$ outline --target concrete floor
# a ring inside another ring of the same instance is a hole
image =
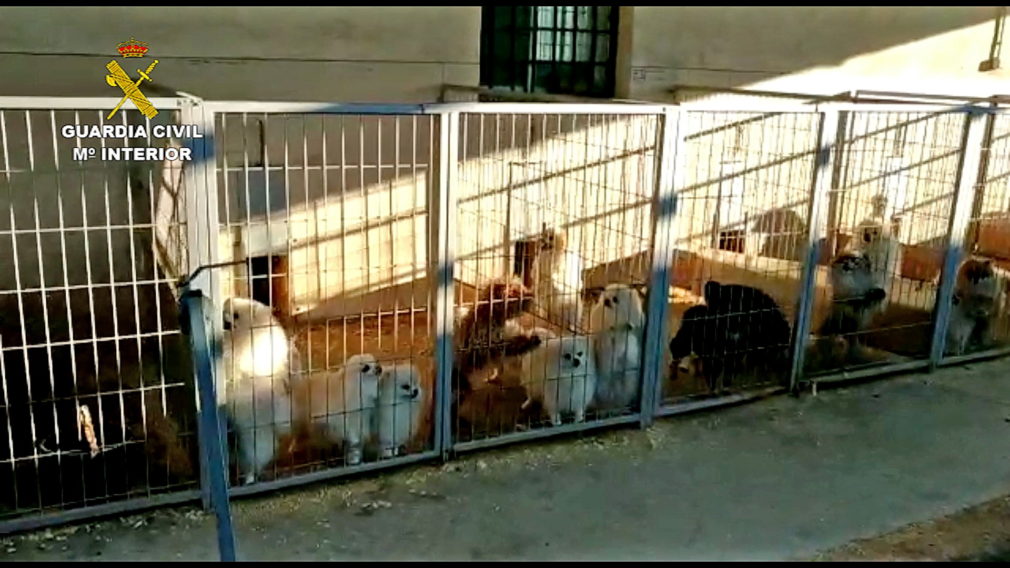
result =
[[[425,559],[613,560],[642,559],[713,560],[765,560],[805,558],[858,538],[870,537],[1010,493],[1010,359],[948,368],[929,375],[907,375],[795,398],[779,397],[730,409],[662,420],[650,430],[626,429],[469,455],[452,464],[415,467],[352,481],[335,481],[233,504],[240,560]],[[217,556],[213,519],[191,508],[175,508],[127,518],[4,539],[0,555],[10,560],[214,560]]]

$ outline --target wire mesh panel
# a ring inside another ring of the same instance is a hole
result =
[[[105,117],[114,102],[102,110],[19,110],[0,107],[0,198],[4,212],[0,217],[0,333],[0,372],[3,396],[0,413],[0,529],[75,509],[194,488],[198,478],[194,396],[188,346],[179,333],[174,284],[187,259],[180,174],[183,162],[156,151],[141,161],[123,156],[124,149],[165,146],[155,128],[178,122],[178,113],[164,107],[152,121],[134,110],[121,109],[111,120]]]
[[[577,428],[607,420],[626,420],[638,412],[644,323],[643,298],[649,275],[659,116],[648,114],[584,113],[478,113],[461,115],[456,221],[455,358],[453,377],[452,426],[457,448],[559,427]]]
[[[888,112],[860,111],[848,113],[843,121],[828,206],[827,239],[819,263],[812,321],[812,337],[806,360],[806,374],[814,376],[924,360],[929,357],[938,282],[945,253],[965,124],[964,112]]]
[[[697,110],[683,112],[683,139],[677,177],[677,213],[672,225],[672,285],[668,320],[670,333],[663,343],[667,364],[661,384],[662,401],[672,409],[690,401],[784,385],[789,379],[791,338],[800,292],[800,280],[808,246],[810,198],[817,149],[820,114],[807,112],[747,113]]]
[[[272,114],[224,113],[217,115],[220,259],[235,262],[222,279],[225,385],[232,446],[233,480],[241,484],[376,463],[433,450],[435,372],[432,354],[434,311],[429,278],[428,191],[437,161],[435,117],[422,115]]]
[[[966,356],[1006,351],[1010,341],[1010,307],[1007,303],[1007,295],[1010,290],[1010,115],[1002,113],[987,117],[981,167],[967,230],[963,257],[957,268],[943,355],[951,360]]]

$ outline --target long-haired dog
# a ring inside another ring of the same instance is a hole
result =
[[[535,264],[536,277],[534,283],[537,305],[545,314],[548,321],[571,331],[576,331],[582,322],[583,306],[582,299],[584,263],[579,255],[567,249],[567,236],[564,230],[545,227],[540,238],[540,247]]]
[[[251,299],[235,297],[226,300],[223,307],[224,329],[222,353],[226,379],[227,413],[234,427],[238,448],[238,467],[243,483],[252,483],[274,456],[278,438],[291,430],[292,412],[289,377],[289,339],[285,331],[273,315],[270,307]]]
[[[498,364],[502,357],[522,355],[538,345],[541,338],[531,334],[515,334],[506,338],[505,330],[507,322],[532,309],[534,302],[534,295],[518,278],[494,280],[480,287],[477,292],[476,305],[464,313],[457,323],[455,337],[456,354],[454,366],[454,373],[459,384],[458,388],[464,395],[472,390],[474,374],[479,373],[489,365]]]
[[[379,389],[379,379],[383,372],[383,368],[373,355],[365,353],[349,357],[338,371],[323,370],[310,372],[305,380],[296,385],[294,397],[296,409],[296,418],[300,427],[306,429],[311,437],[320,437],[330,444],[343,446],[345,463],[352,466],[361,463],[364,445],[375,435],[375,413]]]
[[[693,355],[699,362],[710,391],[717,392],[731,385],[735,378],[745,373],[768,373],[774,376],[782,374],[788,361],[788,348],[791,338],[790,325],[778,305],[768,294],[756,288],[742,285],[726,285],[710,280],[704,287],[705,305],[693,306],[684,313],[679,331],[671,340],[669,346],[673,360],[678,364]]]
[[[379,455],[383,458],[389,458],[400,454],[421,431],[424,407],[423,400],[425,394],[422,390],[420,373],[416,367],[408,362],[384,367],[378,385],[377,410],[377,434]]]
[[[609,284],[602,292],[590,311],[590,329],[593,339],[598,375],[595,406],[601,409],[627,409],[632,407],[640,393],[640,371],[645,317],[640,293],[634,288],[625,284]]]
[[[539,401],[554,426],[562,425],[562,414],[573,414],[575,422],[584,422],[587,410],[595,394],[597,379],[597,373],[592,339],[587,336],[574,335],[545,340],[541,346],[524,356],[522,364],[523,374],[522,381],[527,393],[527,399],[523,406],[528,408],[534,401]]]
[[[828,315],[821,325],[818,334],[821,338],[817,341],[821,352],[818,359],[826,365],[839,353],[839,340],[844,341],[846,346],[844,360],[848,361],[859,356],[858,350],[860,343],[858,333],[867,330],[875,313],[879,310],[879,305],[888,296],[874,275],[870,259],[861,251],[841,252],[832,262],[830,276],[832,287],[832,296],[831,305]]]
[[[865,255],[869,261],[873,278],[877,286],[885,290],[889,290],[892,277],[899,276],[901,263],[901,245],[899,241],[893,234],[890,224],[876,221],[872,219],[865,219],[856,228],[855,249]],[[885,311],[890,299],[886,296],[876,305],[875,312],[881,312]]]
[[[507,433],[523,428],[538,416],[539,406],[523,406],[527,398],[526,391],[522,383],[522,356],[506,356],[499,363],[486,365],[482,370],[471,374],[472,391],[459,403],[458,417],[468,428],[466,435],[474,437]],[[537,337],[542,341],[558,337],[553,331],[539,327],[524,329],[514,320],[508,320],[503,329],[503,339],[508,342],[516,338]]]
[[[970,348],[988,348],[993,344],[992,323],[999,309],[1006,285],[1001,283],[990,260],[970,258],[962,263],[958,271],[952,303],[946,341],[945,355],[962,355]]]

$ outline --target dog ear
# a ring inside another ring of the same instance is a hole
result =
[[[582,297],[583,301],[587,303],[594,304],[598,301],[603,292],[605,288],[596,286],[598,287],[587,287],[582,290]]]
[[[709,280],[704,285],[703,290],[703,294],[706,304],[713,305],[719,301],[719,294],[721,286],[719,282],[713,280]]]
[[[644,302],[647,300],[648,290],[648,285],[645,283],[632,283],[631,286],[638,294],[641,300]]]

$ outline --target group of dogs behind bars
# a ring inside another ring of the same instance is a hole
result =
[[[586,290],[581,257],[566,248],[566,232],[545,227],[542,233],[525,241],[530,274],[491,279],[478,288],[474,305],[457,309],[454,342],[452,416],[457,428],[497,418],[499,426],[515,430],[544,417],[555,427],[568,418],[575,422],[585,421],[589,412],[630,411],[638,401],[645,321],[643,285],[615,281],[600,289]],[[409,443],[431,433],[422,429],[424,409],[431,400],[421,373],[433,374],[434,360],[429,356],[423,370],[409,362],[382,364],[369,352],[349,357],[340,369],[303,372],[299,353],[269,307],[246,298],[229,298],[224,305],[224,353],[229,417],[236,436],[240,480],[251,483],[274,458],[281,439],[295,431],[305,432],[342,450],[346,465],[360,464],[365,455],[394,456],[404,452]],[[743,375],[759,376],[764,381],[785,381],[791,361],[792,328],[776,300],[758,288],[709,280],[703,286],[704,302],[687,309],[668,344],[675,378],[678,368],[703,376],[711,393],[721,393]],[[860,337],[887,300],[884,278],[896,271],[891,258],[866,247],[843,251],[830,262],[832,301],[811,348],[821,366],[841,366],[858,359]],[[1007,287],[989,261],[970,258],[959,267],[946,344],[949,355],[992,345],[992,325]],[[881,236],[866,228],[857,237],[868,242]],[[591,304],[587,326],[581,327],[585,303]]]

